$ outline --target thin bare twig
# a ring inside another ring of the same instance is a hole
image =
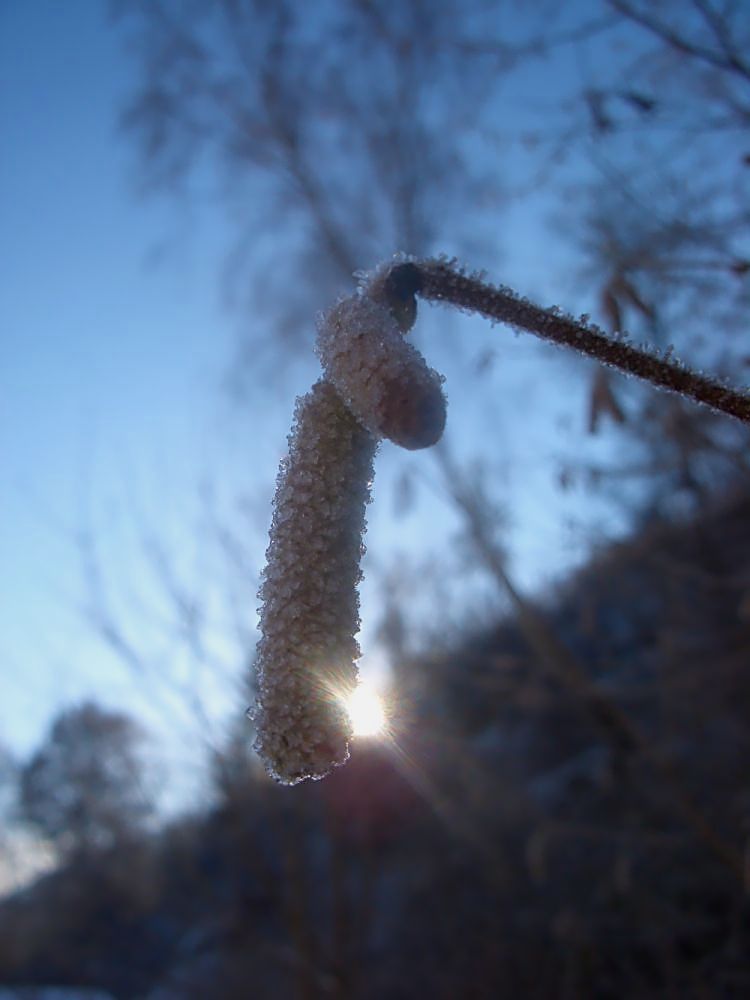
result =
[[[722,48],[722,53],[696,43],[667,24],[654,17],[647,11],[640,10],[623,0],[609,0],[610,5],[621,15],[644,28],[668,46],[685,55],[711,66],[715,69],[737,75],[746,81],[750,79],[750,69],[739,57],[732,47],[727,25],[715,11],[710,11],[707,4],[695,4],[702,10],[704,18],[708,21]]]
[[[627,375],[631,375],[741,421],[750,425],[750,392],[725,385],[718,377],[710,377],[693,370],[671,355],[670,349],[663,354],[630,343],[625,334],[609,335],[583,318],[577,320],[555,308],[542,308],[519,296],[512,289],[487,283],[482,276],[463,273],[452,261],[438,258],[395,265],[391,273],[389,293],[402,300],[416,294],[427,300],[448,303],[534,334],[542,339],[577,351]]]

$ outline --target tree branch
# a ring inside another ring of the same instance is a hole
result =
[[[463,273],[452,261],[437,258],[395,265],[391,273],[389,292],[399,300],[417,294],[428,300],[448,303],[534,334],[544,340],[573,349],[627,375],[631,375],[741,421],[750,425],[750,392],[725,385],[718,377],[710,377],[691,369],[672,356],[670,350],[663,354],[629,343],[626,334],[608,335],[582,318],[577,320],[555,308],[542,308],[520,297],[511,289],[486,283],[481,276]]]
[[[724,37],[720,40],[725,54],[720,54],[709,48],[698,45],[648,13],[638,10],[624,0],[609,0],[610,5],[624,17],[643,27],[663,42],[680,53],[703,62],[719,70],[737,75],[747,81],[750,77],[750,71],[734,52],[728,51],[728,37],[725,26],[721,29]],[[702,5],[705,19],[712,18],[714,34],[718,35],[719,14],[712,11],[708,13],[705,9],[707,5]]]

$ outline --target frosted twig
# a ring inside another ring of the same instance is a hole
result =
[[[540,307],[522,298],[509,288],[489,284],[480,276],[463,273],[453,262],[438,258],[395,265],[392,273],[394,282],[428,300],[448,303],[531,333],[545,340],[568,347],[626,374],[633,376],[750,424],[750,393],[727,386],[719,380],[695,371],[675,359],[635,346],[623,336],[613,338],[597,327],[554,310]]]

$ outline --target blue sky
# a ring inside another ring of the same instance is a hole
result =
[[[203,580],[210,601],[221,601],[212,591],[211,561],[200,545],[198,485],[204,477],[217,477],[221,504],[242,489],[253,489],[251,503],[267,503],[296,392],[304,390],[314,372],[314,361],[291,375],[280,406],[260,408],[263,433],[250,433],[248,419],[238,419],[220,389],[231,354],[235,322],[221,307],[218,278],[227,236],[222,219],[181,216],[172,205],[138,199],[133,185],[133,152],[117,126],[118,112],[132,85],[134,70],[100,0],[26,0],[0,4],[0,347],[0,558],[3,567],[0,606],[0,740],[22,755],[30,751],[58,709],[87,696],[139,713],[156,730],[169,728],[169,702],[139,681],[94,635],[86,620],[82,560],[75,541],[83,530],[94,536],[119,612],[157,656],[174,654],[159,632],[160,597],[144,556],[145,538],[152,528],[171,545],[181,570]],[[576,442],[584,416],[570,417],[569,398],[549,399],[537,407],[538,420],[511,421],[535,396],[542,355],[550,384],[570,379],[569,361],[534,344],[507,336],[501,364],[514,374],[508,397],[473,392],[472,384],[450,370],[454,350],[444,338],[430,346],[430,361],[447,372],[457,437],[471,437],[492,409],[497,447],[518,476],[504,485],[514,516],[514,552],[520,580],[535,586],[581,556],[576,534],[562,527],[576,511],[576,497],[553,505],[553,457]],[[395,523],[390,502],[376,500],[407,467],[423,479],[427,498],[436,474],[421,456],[395,456],[384,446],[369,538],[387,538],[396,551],[457,527],[434,504]],[[513,251],[501,278],[544,297],[571,291],[535,268],[544,221],[518,210],[504,219]],[[488,330],[470,321],[464,329],[477,339],[467,363],[490,345]],[[266,542],[261,532],[247,540],[258,572]],[[229,689],[216,681],[216,712],[231,711]],[[184,683],[212,684],[211,677],[191,678],[188,663],[175,667]],[[363,620],[373,622],[377,596],[364,591]],[[254,580],[246,596],[248,617],[255,623]],[[229,661],[236,652],[235,639],[218,637]],[[185,742],[164,753],[183,761]],[[565,300],[571,309],[587,304]]]
[[[131,74],[119,39],[107,24],[105,5],[95,0],[66,4],[35,1],[0,6],[0,119],[3,137],[0,155],[1,274],[0,281],[0,332],[3,362],[0,372],[0,436],[2,508],[0,547],[3,567],[0,638],[4,680],[0,702],[0,737],[20,750],[28,749],[52,710],[90,692],[117,703],[129,683],[82,622],[79,557],[75,535],[97,517],[115,528],[129,497],[146,506],[184,516],[184,495],[195,479],[196,458],[207,441],[202,436],[227,353],[228,327],[218,305],[215,283],[215,249],[207,242],[168,256],[168,263],[156,269],[151,262],[165,233],[174,233],[174,219],[160,205],[137,200],[130,181],[130,150],[117,131],[117,113]],[[119,573],[133,571],[133,557],[114,531],[107,537]]]

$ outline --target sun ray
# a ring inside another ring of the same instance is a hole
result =
[[[347,699],[347,710],[351,720],[353,735],[357,737],[373,737],[381,735],[386,727],[387,719],[383,700],[373,687],[365,683],[360,683]]]

